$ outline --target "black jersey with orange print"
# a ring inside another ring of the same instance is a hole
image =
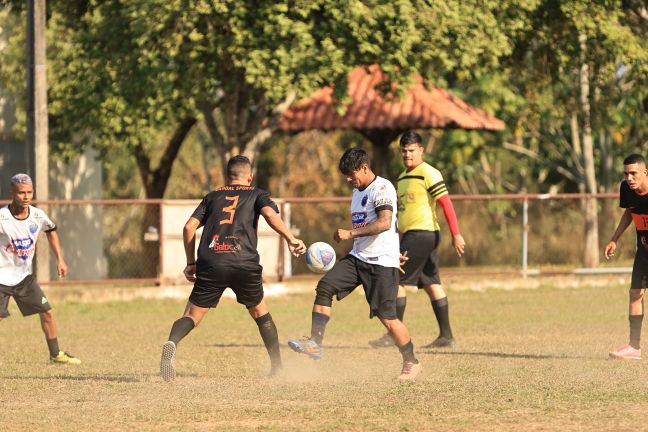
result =
[[[637,231],[637,249],[642,252],[648,254],[648,193],[641,195],[630,189],[626,181],[622,181],[620,188],[620,207],[623,208],[629,209]]]
[[[262,208],[268,206],[278,213],[279,211],[275,203],[271,200],[268,192],[252,186],[234,185],[220,187],[206,195],[194,212],[192,216],[201,222],[203,231],[198,250],[197,268],[198,272],[214,266],[233,266],[240,267],[248,263],[259,265],[259,256],[257,250],[257,229],[259,216]]]

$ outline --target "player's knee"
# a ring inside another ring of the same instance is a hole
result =
[[[634,301],[642,300],[644,296],[644,289],[630,289],[629,295],[631,300]]]
[[[321,280],[316,287],[316,291],[315,304],[317,305],[331,307],[332,305],[332,298],[335,293],[335,289],[330,285],[326,283],[322,283]]]
[[[53,312],[50,308],[50,310],[43,312],[39,313],[40,316],[45,320],[52,320],[53,318]]]

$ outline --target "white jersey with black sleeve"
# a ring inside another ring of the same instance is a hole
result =
[[[36,244],[38,236],[41,231],[48,232],[56,230],[56,226],[50,219],[45,212],[38,208],[29,205],[29,215],[24,219],[14,218],[7,205],[0,209],[0,285],[15,286],[31,273]]]
[[[352,224],[353,229],[365,226],[377,220],[377,213],[382,210],[392,210],[391,228],[377,235],[358,237],[354,240],[353,248],[350,254],[367,263],[380,265],[386,267],[399,268],[399,239],[397,227],[397,196],[394,186],[386,179],[376,176],[370,185],[361,190],[353,189],[351,208]]]

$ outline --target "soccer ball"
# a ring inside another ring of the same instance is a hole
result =
[[[309,246],[306,253],[306,262],[309,269],[316,273],[324,273],[330,270],[334,265],[336,261],[336,254],[333,248],[328,244],[324,242],[316,242]]]

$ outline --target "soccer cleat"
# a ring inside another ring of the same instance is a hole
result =
[[[422,347],[423,348],[427,349],[434,348],[454,348],[456,344],[456,340],[453,338],[448,338],[441,336],[440,336],[431,343]]]
[[[56,364],[81,364],[81,360],[73,356],[68,353],[63,351],[59,351],[58,355],[54,357],[50,355],[50,362]]]
[[[162,352],[160,364],[160,372],[162,377],[164,381],[168,382],[174,380],[176,375],[176,347],[175,343],[171,341],[167,341],[162,348]]]
[[[398,378],[400,380],[415,380],[422,371],[422,366],[420,362],[415,363],[408,361],[403,361],[403,365],[402,368],[401,373]]]
[[[629,344],[624,345],[616,351],[610,352],[609,355],[610,358],[622,360],[641,360],[641,350],[633,347]]]
[[[288,339],[288,345],[293,351],[304,354],[316,360],[321,359],[322,349],[316,342],[309,338],[305,338],[300,340]]]
[[[377,348],[390,347],[395,345],[389,333],[387,333],[377,339],[369,341],[368,344],[374,348]]]

